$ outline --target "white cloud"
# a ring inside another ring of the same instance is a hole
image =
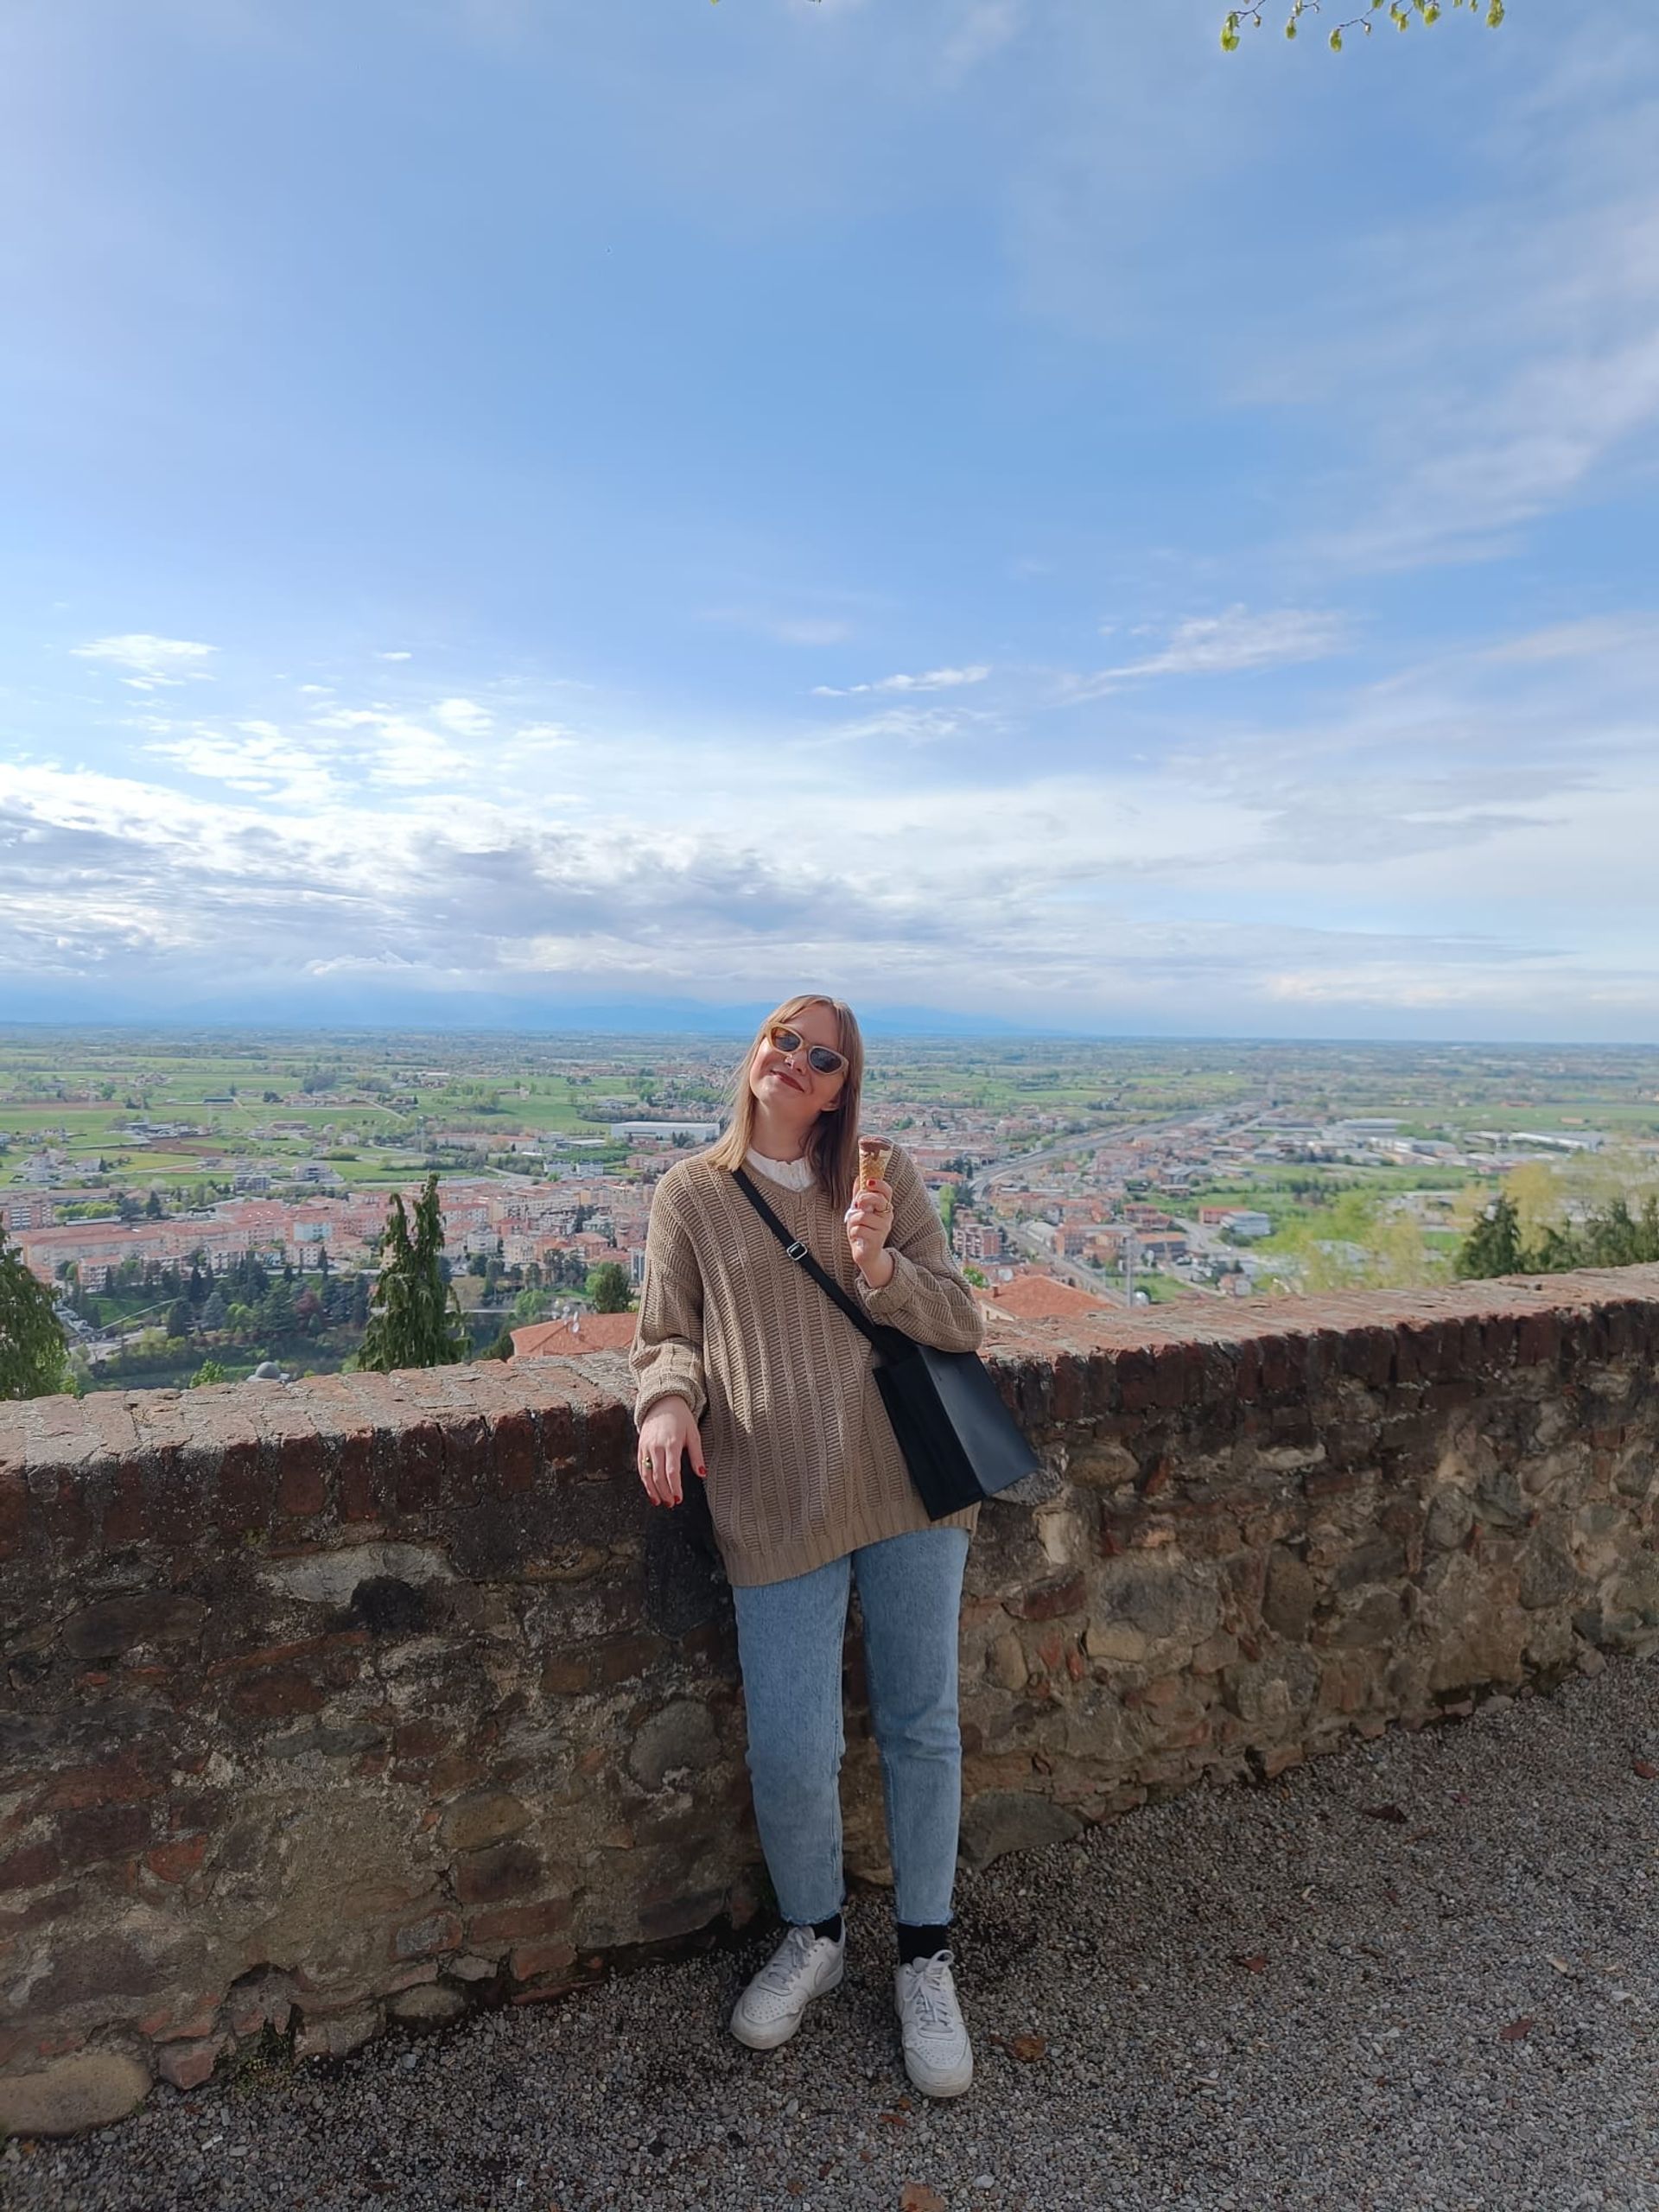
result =
[[[1129,682],[1165,676],[1202,676],[1243,673],[1308,662],[1342,652],[1348,643],[1351,626],[1347,616],[1327,612],[1285,608],[1255,615],[1236,604],[1218,615],[1190,618],[1176,626],[1162,645],[1139,658],[1068,682],[1065,694],[1077,702],[1099,697]]]
[[[1659,305],[1654,302],[1655,328],[1605,350],[1564,351],[1514,371],[1484,396],[1476,424],[1446,410],[1438,422],[1423,423],[1422,455],[1403,467],[1398,482],[1366,524],[1336,542],[1336,549],[1358,565],[1389,568],[1505,550],[1509,532],[1580,495],[1596,472],[1638,433],[1659,424]]]
[[[470,763],[447,740],[419,725],[400,719],[391,719],[382,724],[382,741],[372,772],[375,781],[399,786],[428,787],[451,785],[467,776]]]
[[[217,649],[204,643],[164,638],[149,633],[127,633],[99,639],[70,649],[73,656],[131,671],[122,680],[141,692],[176,685],[188,680],[207,680],[207,672],[201,665]]]
[[[372,975],[400,970],[410,976],[419,973],[419,964],[407,957],[386,949],[378,951],[313,960],[305,963],[305,972],[318,977],[347,975]]]
[[[976,709],[977,664],[871,681],[837,728],[749,719],[632,724],[600,699],[579,731],[532,715],[549,695],[480,672],[468,690],[435,702],[321,703],[288,726],[257,711],[209,723],[135,714],[151,745],[138,773],[118,777],[0,763],[0,973],[175,979],[200,994],[263,977],[385,978],[458,992],[537,992],[551,978],[692,996],[762,995],[779,966],[836,976],[861,995],[1001,1012],[1023,1021],[1108,1018],[1159,1027],[1374,1033],[1419,1021],[1486,1033],[1634,1034],[1659,1024],[1659,890],[1649,853],[1659,799],[1653,706],[1656,625],[1643,614],[1573,614],[1518,636],[1481,639],[1338,695],[1328,684],[1305,720],[1274,720],[1271,692],[1243,725],[1237,695],[1112,702],[1077,724],[1024,717],[1002,693]],[[1292,608],[1184,622],[1122,655],[1126,668],[1217,671],[1310,646],[1325,617]]]
[[[238,724],[231,734],[199,725],[187,734],[153,743],[145,750],[200,779],[221,782],[232,789],[315,804],[327,804],[337,791],[327,760],[315,749],[290,741],[276,726],[262,720]]]
[[[1485,179],[1465,219],[1448,226],[1436,213],[1359,238],[1312,327],[1297,310],[1257,348],[1264,359],[1296,358],[1303,386],[1336,394],[1358,464],[1332,484],[1351,520],[1333,528],[1317,550],[1356,566],[1395,569],[1510,551],[1539,519],[1618,488],[1611,468],[1651,470],[1659,429],[1659,213],[1652,192],[1653,76],[1659,45],[1652,23],[1619,12],[1629,48],[1611,73],[1586,72],[1568,48],[1529,105],[1524,95],[1497,111],[1505,124],[1479,152]],[[1270,405],[1284,398],[1277,373],[1249,394]],[[1618,43],[1610,16],[1604,43]]]
[[[432,709],[433,716],[447,729],[461,736],[481,737],[488,734],[494,725],[489,711],[468,699],[457,697],[442,700]]]
[[[992,673],[988,665],[975,665],[963,668],[942,668],[915,675],[899,673],[880,679],[845,687],[814,686],[814,696],[845,697],[870,693],[931,692],[982,683]]]
[[[1407,770],[1336,789],[1317,738],[1173,762],[977,782],[895,746],[877,803],[836,765],[778,745],[704,757],[688,780],[674,741],[620,741],[603,748],[602,804],[579,827],[551,818],[534,781],[430,780],[432,734],[371,708],[338,716],[341,746],[410,747],[406,786],[368,791],[343,760],[308,764],[335,783],[315,798],[281,732],[266,722],[180,739],[167,757],[236,793],[208,801],[130,779],[0,766],[0,969],[143,976],[172,961],[226,987],[243,974],[400,974],[446,988],[531,990],[551,976],[693,995],[753,992],[783,963],[841,976],[862,995],[972,1007],[1029,1020],[1119,1011],[1167,1027],[1306,1021],[1440,1016],[1465,1029],[1497,1008],[1511,1034],[1548,1020],[1628,1028],[1659,1014],[1649,826],[1659,810],[1659,771],[1631,768],[1507,810]],[[925,741],[939,709],[894,704],[879,716],[880,734]],[[1461,928],[1446,912],[1449,872],[1475,918]]]
[[[909,744],[933,744],[956,735],[980,719],[947,709],[893,706],[838,726],[833,734],[837,741],[894,738]]]
[[[385,785],[420,787],[463,781],[470,770],[469,760],[447,739],[388,705],[378,704],[366,709],[339,709],[313,718],[313,728],[348,732],[373,731],[378,741],[369,747],[365,764],[372,780]]]
[[[1659,616],[1593,616],[1557,624],[1485,649],[1484,657],[1493,662],[1533,664],[1587,658],[1626,652],[1632,648],[1659,649]]]
[[[410,661],[413,656],[408,650],[376,652],[374,658],[383,662],[394,663],[401,663]]]

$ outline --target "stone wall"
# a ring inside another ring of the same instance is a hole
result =
[[[623,1953],[754,1912],[761,1897],[727,1597],[695,1522],[649,1509],[633,1477],[625,1371],[615,1358],[33,1402],[0,1413],[0,2126],[68,2126],[127,2107],[156,2075],[190,2086],[238,2044],[274,2030],[303,2054],[344,2053],[391,2022],[442,2022],[472,2003],[548,1999]],[[1659,1268],[1421,1294],[1203,1306],[1030,1326],[1001,1339],[993,1363],[1052,1472],[1043,1497],[988,1508],[971,1557],[963,1632],[967,1859],[1061,1837],[1202,1778],[1262,1778],[1348,1736],[1465,1710],[1482,1689],[1659,1648]],[[880,1879],[884,1850],[873,1749],[855,1719],[847,1774],[849,1863]]]

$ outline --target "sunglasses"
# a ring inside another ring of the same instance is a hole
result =
[[[786,1054],[795,1054],[804,1050],[808,1065],[815,1073],[827,1077],[844,1070],[849,1064],[845,1055],[822,1044],[805,1047],[804,1040],[799,1033],[784,1025],[774,1025],[767,1030],[768,1041],[773,1048]]]

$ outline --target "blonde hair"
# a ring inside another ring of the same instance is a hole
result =
[[[748,1078],[756,1055],[772,1026],[791,1021],[810,1007],[821,1005],[830,1009],[836,1018],[838,1047],[848,1063],[836,1106],[819,1116],[806,1135],[805,1154],[823,1189],[839,1211],[849,1205],[857,1173],[857,1142],[864,1052],[857,1019],[845,1001],[810,991],[787,998],[765,1019],[735,1072],[731,1093],[729,1125],[724,1134],[702,1157],[715,1166],[734,1171],[744,1164],[753,1137],[756,1105]]]

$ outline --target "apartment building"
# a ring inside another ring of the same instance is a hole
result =
[[[957,1224],[952,1232],[952,1245],[958,1257],[968,1262],[994,1262],[1003,1257],[1007,1249],[1006,1236],[1001,1224],[994,1222],[963,1221]]]

